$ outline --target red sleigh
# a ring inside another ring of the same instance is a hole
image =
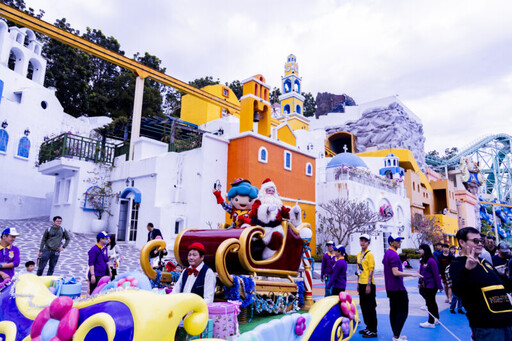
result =
[[[300,229],[309,228],[310,224],[301,224],[296,228],[288,222],[282,222],[284,232],[282,244],[271,258],[258,261],[256,243],[265,235],[265,230],[258,226],[241,229],[220,229],[212,230],[186,229],[179,234],[175,241],[174,252],[176,261],[187,267],[188,246],[194,242],[200,242],[204,245],[206,250],[204,262],[216,272],[221,282],[229,288],[233,285],[233,275],[241,275],[277,277],[288,279],[287,281],[256,280],[256,292],[263,292],[267,291],[291,292],[296,291],[296,285],[292,277],[297,276],[302,257],[303,241],[300,236]],[[163,241],[153,241],[145,245],[141,254],[141,263],[149,257],[143,255],[163,243]],[[151,274],[146,271],[148,266],[142,266],[147,275],[151,278],[155,278],[156,274],[151,268]],[[167,273],[163,273],[161,281],[166,282],[169,277]]]

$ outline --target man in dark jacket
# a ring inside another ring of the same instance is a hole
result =
[[[39,261],[37,273],[38,276],[42,276],[44,269],[49,261],[49,266],[47,276],[52,276],[61,252],[68,246],[70,239],[68,232],[61,226],[62,222],[62,218],[56,215],[53,219],[53,225],[44,232],[41,242],[39,252]],[[63,245],[62,244],[63,238],[65,241]]]
[[[473,341],[512,341],[512,304],[506,290],[498,273],[491,264],[484,259],[479,258],[485,241],[481,237],[479,231],[472,227],[466,227],[458,231],[456,236],[464,255],[454,259],[450,266],[450,276],[452,280],[452,287],[455,294],[462,299],[463,306],[466,308],[468,320],[473,332]]]

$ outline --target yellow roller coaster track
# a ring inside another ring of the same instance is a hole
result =
[[[196,88],[186,83],[161,72],[157,71],[124,56],[111,51],[89,41],[58,28],[42,20],[38,19],[2,3],[0,3],[0,16],[25,27],[83,51],[97,57],[110,62],[133,72],[138,76],[142,78],[150,78],[162,84],[172,87],[176,89],[227,109],[232,112],[240,112],[240,107],[227,101]]]

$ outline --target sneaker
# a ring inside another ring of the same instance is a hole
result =
[[[462,310],[463,309],[458,309],[458,313],[461,314],[465,314],[467,313]]]
[[[400,335],[399,339],[397,340],[402,341],[408,341],[407,337],[404,335]]]
[[[363,334],[363,335],[368,333],[370,331],[366,328],[364,329],[359,331],[359,334]]]
[[[440,325],[440,323],[441,323],[439,319],[436,319],[434,324],[436,325]]]
[[[426,328],[431,328],[431,329],[435,328],[435,324],[432,324],[427,321],[427,322],[422,323],[418,324],[421,326],[419,327]]]
[[[450,313],[455,314],[456,314],[455,310],[454,309],[450,309]]]
[[[375,338],[377,337],[377,333],[375,332],[369,331],[365,334],[363,334],[363,338]]]

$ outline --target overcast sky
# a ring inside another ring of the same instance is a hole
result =
[[[324,0],[267,1],[159,0],[148,1],[120,0],[25,0],[28,6],[46,11],[43,20],[53,23],[55,19],[65,17],[72,26],[82,32],[87,26],[101,30],[107,35],[116,37],[128,57],[137,52],[148,52],[161,58],[168,74],[187,82],[208,75],[225,82],[244,79],[260,72],[272,87],[279,86],[287,54],[296,54],[304,91],[315,94],[319,92],[346,93],[361,103],[396,94],[423,122],[426,139],[426,151],[436,149],[440,151],[453,146],[462,147],[484,135],[501,132],[512,134],[512,1],[504,0],[483,1],[357,0],[346,1]]]

